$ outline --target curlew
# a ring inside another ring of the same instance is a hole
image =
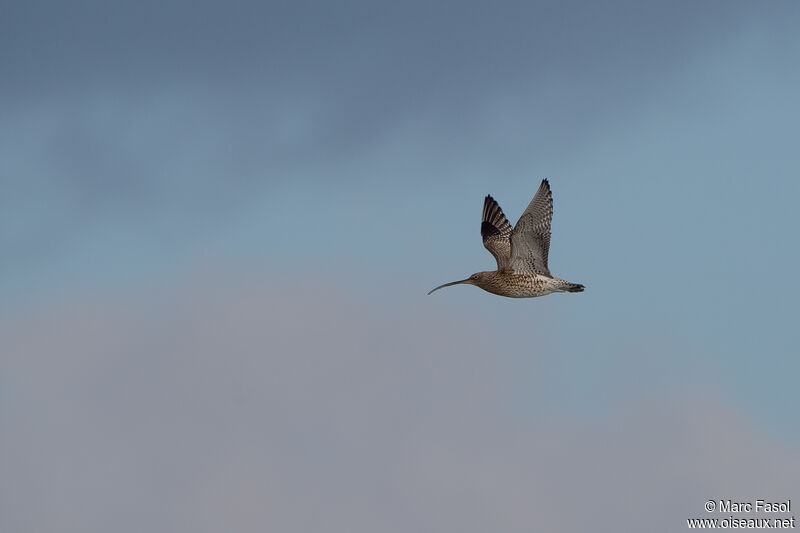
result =
[[[486,196],[484,203],[481,231],[484,247],[495,257],[497,264],[497,270],[476,273],[466,279],[441,285],[431,290],[428,295],[441,288],[458,284],[470,284],[497,295],[515,298],[526,298],[542,296],[556,292],[583,292],[584,286],[551,276],[548,266],[548,259],[553,211],[553,200],[548,180],[544,179],[534,197],[513,229],[496,201],[490,196]]]

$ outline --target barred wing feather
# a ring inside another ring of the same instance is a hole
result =
[[[521,274],[539,274],[551,276],[548,266],[548,259],[553,211],[553,202],[549,182],[545,179],[541,184],[536,194],[520,218],[510,237],[511,251],[509,266],[515,272]]]
[[[502,210],[495,200],[490,196],[486,196],[483,211],[481,229],[481,234],[485,248],[493,255],[496,260],[498,270],[501,271],[508,268],[511,256],[511,242],[510,237],[513,230]]]

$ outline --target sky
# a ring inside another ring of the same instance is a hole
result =
[[[0,523],[2,531],[431,531],[676,531],[692,517],[726,517],[702,509],[708,500],[800,499],[800,393],[796,302],[800,293],[797,132],[800,86],[800,7],[790,2],[435,2],[54,2],[45,0],[5,6],[0,22]],[[478,239],[483,196],[491,193],[514,224],[544,177],[551,182],[555,205],[549,266],[554,275],[586,285],[586,292],[512,301],[461,285],[426,296],[430,288],[495,266]]]

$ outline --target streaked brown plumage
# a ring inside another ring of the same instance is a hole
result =
[[[444,284],[431,290],[428,295],[441,288],[458,284],[473,284],[488,292],[502,296],[518,298],[537,297],[556,292],[583,292],[584,286],[551,276],[548,265],[548,259],[553,211],[553,201],[549,183],[546,178],[541,184],[536,194],[513,229],[496,201],[490,196],[486,196],[484,204],[481,231],[484,245],[497,261],[497,270],[476,273],[464,280]]]

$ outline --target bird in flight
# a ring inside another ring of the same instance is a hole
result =
[[[581,292],[585,289],[582,284],[573,283],[552,276],[548,267],[548,259],[553,211],[553,200],[548,180],[544,179],[534,197],[513,229],[496,201],[490,196],[486,196],[484,203],[481,230],[484,247],[496,258],[497,270],[476,273],[466,279],[441,285],[431,290],[428,295],[441,288],[458,284],[470,284],[497,295],[515,298],[526,298],[542,296],[556,292]]]

